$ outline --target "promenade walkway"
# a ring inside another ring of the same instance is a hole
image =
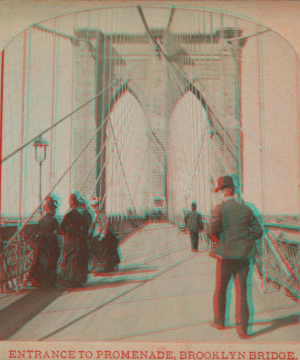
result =
[[[166,341],[170,342],[185,341],[197,342],[206,341],[246,342],[239,339],[235,329],[235,293],[233,285],[228,330],[220,331],[211,327],[209,323],[213,318],[213,292],[215,284],[215,260],[209,257],[206,251],[195,253],[190,251],[188,234],[180,232],[175,226],[165,223],[150,223],[124,241],[121,246],[122,260],[119,272],[109,276],[101,274],[92,275],[86,287],[74,290],[50,289],[39,289],[16,295],[8,295],[0,299],[0,314],[1,318],[0,333],[2,339],[18,340],[73,341],[122,341],[139,342]],[[252,273],[248,288],[252,294],[251,308],[254,313],[251,331],[253,335],[247,342],[269,342],[300,341],[299,315],[299,305],[282,292],[277,290],[264,294],[259,288],[255,274]]]

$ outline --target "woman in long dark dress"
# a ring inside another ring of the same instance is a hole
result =
[[[88,260],[89,254],[87,241],[88,241],[89,224],[85,213],[82,207],[82,199],[79,193],[75,192],[74,194],[71,194],[69,200],[70,210],[64,217],[60,229],[64,236],[63,253],[63,259],[61,275],[61,281],[64,285],[68,285],[75,287],[87,281],[88,273]]]
[[[55,195],[49,195],[46,199],[43,207],[45,214],[39,223],[39,231],[36,244],[36,256],[32,270],[32,283],[35,285],[41,285],[48,286],[52,285],[56,282],[57,272],[57,265],[60,253],[58,239],[58,235],[59,223],[56,217],[56,212],[59,205],[58,200]]]
[[[118,271],[118,266],[121,261],[120,251],[119,246],[119,238],[113,230],[108,224],[107,217],[103,212],[99,212],[96,217],[92,225],[91,233],[92,239],[92,248],[94,253],[99,260],[99,261],[106,272]]]

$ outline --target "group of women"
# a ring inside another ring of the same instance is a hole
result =
[[[51,195],[46,198],[43,208],[45,214],[39,222],[39,230],[36,242],[36,254],[31,273],[31,282],[35,285],[43,285],[48,286],[53,285],[58,282],[62,285],[67,286],[76,287],[87,282],[89,272],[97,270],[99,263],[107,271],[116,271],[120,262],[119,245],[119,240],[111,227],[108,224],[106,216],[104,212],[99,211],[99,202],[96,198],[92,204],[94,211],[92,211],[86,198],[76,192],[70,195],[69,202],[70,208],[60,223],[57,216],[57,212],[59,207],[59,200],[55,195]],[[63,237],[62,245],[59,244],[59,234]],[[58,274],[58,265],[60,262],[60,274]]]

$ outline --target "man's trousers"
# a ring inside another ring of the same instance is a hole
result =
[[[217,259],[216,286],[214,296],[214,312],[215,322],[223,326],[225,325],[226,297],[227,288],[231,277],[235,277],[235,283],[237,300],[236,303],[238,307],[237,311],[238,319],[237,319],[243,333],[247,334],[247,331],[249,319],[249,311],[247,295],[247,280],[250,264],[249,260]]]
[[[194,250],[198,250],[199,236],[199,231],[190,231],[191,245],[191,249]]]

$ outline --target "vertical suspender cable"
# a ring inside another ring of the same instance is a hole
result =
[[[184,88],[180,89],[179,78],[178,80],[176,76],[172,67],[168,64],[169,71],[170,75],[170,79],[171,79],[174,85],[169,88],[174,90],[170,93],[173,99],[173,109],[175,106],[175,104],[180,102],[180,100],[183,105],[185,100],[183,92]],[[185,118],[181,106],[179,109],[174,112],[173,115],[175,118],[173,122],[177,123],[177,128],[175,128],[175,134],[179,132],[178,125],[183,131],[183,136],[180,136],[181,141],[186,138],[185,134],[186,124]],[[181,150],[181,154],[186,154],[186,143],[183,143],[181,147],[179,147]],[[175,178],[175,188],[178,189],[179,180],[177,175]],[[178,163],[180,159],[173,161],[173,168],[174,166],[179,169]],[[176,151],[173,153],[179,156],[179,152],[177,152],[178,146],[176,148],[176,144],[172,144]],[[185,168],[187,169],[187,163],[185,163]],[[183,158],[187,158],[184,155]],[[175,169],[172,170],[175,172]]]
[[[107,139],[107,143],[111,147],[112,155],[111,165],[110,166],[112,170],[112,180],[111,184],[112,184],[110,191],[111,193],[112,211],[113,215],[115,215],[117,211],[117,203],[116,190],[115,192],[113,186],[117,187],[119,186],[118,181],[118,172],[117,165],[118,167],[116,152],[113,142],[112,135],[112,131],[110,127],[108,128],[109,134],[109,138]],[[115,111],[115,115],[118,119],[122,119],[123,116],[123,112],[121,110],[121,104],[123,103],[122,98],[124,94],[124,92],[123,85],[120,89],[119,100],[119,106],[117,106],[117,111]],[[120,43],[123,44],[123,37],[124,31],[122,31],[120,37]],[[121,22],[121,28],[123,28],[123,26],[124,22],[122,20]]]
[[[59,66],[59,46],[60,44],[59,37],[57,37],[56,48],[55,53],[56,55],[55,72],[56,75],[55,78],[54,103],[54,120],[55,124],[57,121],[58,105],[57,107],[58,101],[58,86],[59,82],[58,78],[59,70],[58,72]],[[54,169],[53,177],[53,181],[51,185],[52,186],[55,181],[56,175],[56,166],[55,162],[56,156],[56,146],[51,150],[54,154],[53,159],[53,171]],[[54,144],[55,146],[57,139],[57,130],[55,126],[53,136]],[[58,17],[57,19],[57,30],[59,31],[60,24],[59,19]]]
[[[112,193],[114,197],[114,212],[115,216],[119,212],[120,208],[119,203],[120,198],[120,194],[117,194],[116,190],[121,188],[119,181],[120,181],[119,170],[119,163],[117,160],[117,150],[115,145],[114,144],[112,129],[112,127],[109,127],[110,139],[110,143],[112,148],[113,154],[113,163],[112,165],[115,170],[115,174],[114,177],[115,179],[113,183],[116,188],[117,189],[112,189]],[[119,130],[117,135],[118,139],[119,142],[122,143],[122,138],[121,140],[122,132],[122,128],[124,121],[126,121],[125,111],[123,111],[122,112],[124,104],[126,107],[127,103],[125,104],[124,100],[123,100],[126,93],[124,88],[122,88],[122,96],[120,99],[120,106],[119,104],[120,109],[120,111],[118,107],[118,113],[116,113],[115,117],[122,119],[121,124],[118,123],[118,129],[114,123],[114,128]],[[123,38],[121,43],[126,42],[126,34],[125,36],[125,42]],[[122,25],[124,26],[124,22],[122,21]],[[125,30],[124,27],[123,30]]]
[[[70,164],[57,181],[50,190],[47,195],[48,195],[57,188],[57,187],[78,160],[86,149],[90,144],[97,134],[101,129],[101,124],[97,129],[92,135],[89,140],[84,146],[81,150],[76,156],[72,163]],[[7,244],[6,243],[5,250],[15,239],[19,236],[21,232],[33,217],[34,215],[38,210],[41,206],[44,200],[44,198],[38,205],[28,218],[25,220],[21,228],[19,228],[17,232],[12,236]]]
[[[1,75],[0,82],[0,132],[0,158],[2,161],[2,154],[3,148],[2,150],[3,138],[3,115],[4,111],[3,107],[4,101],[3,102],[4,96],[4,73],[5,55],[4,48],[1,53],[1,70],[0,77]],[[0,226],[2,222],[2,163],[0,163]]]
[[[188,142],[188,154],[189,172],[189,176],[191,176],[192,170],[191,164],[192,156],[192,121],[193,121],[191,117],[191,96],[190,85],[191,84],[187,83],[187,133],[187,139],[191,139]],[[186,63],[188,63],[190,59],[191,43],[191,33],[190,31],[186,34],[187,50],[187,54]],[[191,24],[191,13],[189,13],[189,20],[188,24]],[[191,184],[191,187],[193,187],[193,184]]]
[[[53,33],[52,56],[52,86],[51,111],[51,125],[53,125],[56,121],[56,109],[55,111],[56,103],[55,105],[57,93],[56,92],[56,85],[57,79],[56,79],[57,51],[58,36],[54,34]],[[53,128],[52,127],[50,134],[50,145],[51,143],[50,152],[50,186],[52,187],[55,177],[55,146],[54,133],[55,129]],[[58,32],[58,19],[57,16],[54,20],[54,30]]]
[[[237,138],[238,142],[237,151],[238,152],[237,157],[237,162],[238,166],[237,167],[238,171],[239,183],[242,194],[244,190],[243,186],[244,182],[244,153],[243,155],[244,149],[244,139],[242,123],[242,118],[240,102],[241,100],[241,67],[239,43],[238,41],[235,41],[235,47],[234,51],[235,57],[235,62],[236,70],[235,68],[236,78],[236,83],[235,90],[236,98],[235,96],[236,112],[236,116],[238,123],[237,130],[238,134]],[[238,25],[238,19],[235,18],[235,22],[236,28]],[[235,32],[235,38],[237,35]]]
[[[114,144],[108,145],[109,143],[108,138],[111,138],[111,136],[107,137],[102,147],[97,155],[98,158],[100,156],[102,151],[106,148],[107,155],[105,161],[102,166],[101,168],[98,176],[95,183],[95,187],[96,187],[101,178],[107,164],[109,164],[111,154],[114,154],[113,150],[114,148]],[[108,121],[111,121],[111,118],[109,116],[104,120],[103,125]],[[110,135],[110,127],[106,130],[108,131],[108,135]],[[124,146],[124,143],[122,143],[120,149],[122,150]],[[116,138],[118,138],[120,133],[120,130],[117,134]],[[88,198],[91,198],[93,194],[91,193]],[[105,198],[107,195],[107,190],[105,193]],[[120,116],[117,120],[122,119]],[[103,200],[102,199],[101,204],[105,201]],[[114,160],[112,160],[113,165],[114,164]],[[117,175],[114,177],[117,178]],[[117,188],[120,186],[116,186]],[[118,125],[118,124],[119,123],[115,124]]]
[[[186,105],[187,97],[185,97],[186,93],[186,89],[184,84],[182,85],[178,77],[175,73],[175,70],[171,67],[172,72],[171,73],[173,80],[175,91],[175,100],[174,105],[181,102],[182,106]],[[175,111],[180,120],[180,125],[183,131],[183,135],[180,139],[186,139],[187,137],[187,125],[186,112],[181,108],[183,107],[179,107],[179,111]],[[181,150],[184,155],[185,164],[187,172],[189,170],[188,165],[188,154],[187,150],[188,148],[186,142],[183,142]]]
[[[109,123],[112,133],[113,140],[115,145],[119,161],[121,170],[123,175],[122,179],[125,183],[126,189],[127,187],[127,192],[131,203],[134,208],[135,208],[134,204],[132,200],[130,191],[129,186],[127,180],[126,174],[124,169],[123,166],[121,155],[121,151],[119,151],[123,148],[120,146],[118,148],[118,144],[116,140],[117,138],[115,135],[114,130],[111,123],[111,119],[109,119]],[[126,142],[126,138],[125,138],[123,143],[124,145],[125,148],[127,144]],[[123,133],[123,128],[122,131]],[[124,150],[123,153],[125,152]]]
[[[185,95],[186,95],[183,91],[185,90],[185,86],[181,84],[180,85],[180,81],[175,73],[174,69],[168,65],[171,69],[171,75],[174,83],[174,87],[176,91],[175,96],[175,102],[179,103],[181,100],[182,106],[186,105],[186,99]],[[179,124],[180,128],[184,130],[183,134],[184,135],[179,138],[183,139],[187,139],[187,122],[185,117],[187,112],[183,113],[183,110],[181,105],[174,115],[178,118],[180,119],[180,120]],[[186,142],[182,143],[181,152],[183,154],[183,158],[185,161],[185,166],[187,171],[188,171],[188,167],[187,148]],[[176,182],[176,188],[178,188],[178,179]],[[175,162],[175,166],[177,165]],[[186,207],[186,203],[184,206]]]
[[[195,96],[196,96],[195,92],[195,88],[196,87],[192,86],[191,92],[193,95],[191,99],[192,101],[192,119],[193,125],[192,140],[193,138],[192,147],[192,163],[195,163],[195,159],[197,138],[197,116],[195,116],[196,112],[195,111],[195,102],[196,104]],[[192,46],[192,50],[194,55],[196,50],[195,48],[196,36],[197,35],[196,30],[195,18],[195,14],[192,15],[193,22],[192,20],[193,25]],[[198,189],[199,177],[195,175],[194,189],[195,195],[195,199],[198,203]],[[198,171],[198,166],[195,170],[196,174]]]
[[[196,140],[195,145],[197,144],[199,131],[199,127],[200,117],[202,117],[202,108],[198,101],[194,101],[194,110],[195,116],[196,136]],[[201,11],[196,17],[195,32],[196,30],[195,37],[195,51],[194,49],[195,54],[198,54],[199,48],[199,41],[196,41],[197,37],[198,39],[200,35],[200,25]],[[198,177],[197,175],[198,181],[197,179],[196,185],[197,201],[201,203],[201,196],[200,189],[201,177],[200,168],[200,164],[197,169]],[[194,96],[197,97],[197,92],[195,88],[193,88],[194,92]],[[200,113],[199,115],[199,111],[200,109]],[[194,81],[196,81],[195,78]]]
[[[24,140],[27,141],[28,139],[28,127],[29,123],[30,107],[30,99],[31,71],[31,54],[32,48],[31,50],[32,44],[32,27],[30,27],[28,31],[29,31],[29,36],[28,53],[27,74],[28,74],[27,87],[27,92],[26,97],[27,95],[26,112],[26,116],[25,131],[25,135]],[[27,181],[27,174],[25,174],[23,182],[23,213],[23,217],[26,213],[26,203]],[[28,148],[27,146],[25,150],[24,161],[24,166],[26,172],[27,170],[27,162],[28,152]]]
[[[185,112],[186,116],[185,124],[186,132],[186,139],[190,139],[191,120],[190,117],[190,90],[189,83],[185,81],[185,78],[184,81],[186,90],[185,94],[188,95],[184,97],[185,103],[187,108]],[[191,167],[190,163],[191,157],[191,141],[187,141],[186,144],[187,154],[187,158],[188,170],[189,178],[191,175]],[[189,55],[190,42],[189,44],[190,39],[190,35],[187,33],[185,34],[184,35],[184,40],[186,41],[187,45],[187,52]],[[189,61],[189,60],[186,56],[183,62],[183,65]],[[190,13],[189,15],[189,24],[190,22]],[[181,71],[183,71],[183,67],[182,67]],[[188,199],[187,197],[187,201],[188,203]]]
[[[72,80],[73,84],[73,95],[72,104],[73,106],[72,111],[77,105],[77,99],[76,97],[77,93],[76,88],[77,90],[77,84],[76,80],[77,74],[77,67],[78,47],[79,47],[78,43],[79,41],[76,42],[74,44],[73,56],[74,54],[73,61],[73,76]],[[71,118],[70,129],[71,136],[70,143],[70,164],[71,164],[74,158],[74,150],[75,152],[74,145],[75,129],[77,113],[74,113]],[[73,167],[70,172],[70,176],[69,180],[70,182],[69,187],[70,185],[70,193],[74,191],[74,186],[72,173],[73,175],[74,173]],[[78,13],[77,13],[75,14],[74,15],[74,28],[75,30],[77,24],[78,18]]]
[[[56,52],[55,50],[56,55],[56,59],[55,70],[56,74],[55,81],[55,90],[54,94],[55,98],[54,109],[54,121],[57,122],[57,114],[58,110],[57,106],[58,98],[58,86],[59,80],[58,76],[59,62],[59,54],[60,56],[59,50],[60,40],[59,42],[59,37],[57,37],[56,48]],[[55,181],[56,176],[56,172],[55,168],[56,168],[55,162],[56,156],[56,146],[51,150],[54,152],[53,161],[53,170],[54,168],[53,180],[52,185]],[[56,144],[57,138],[57,133],[56,135],[57,130],[55,126],[54,131],[54,144]],[[60,24],[59,19],[58,17],[57,19],[57,30],[59,31]]]
[[[211,140],[209,136],[208,139],[208,172],[207,174],[209,183],[212,177],[211,173],[214,168],[214,166],[217,166],[217,160],[213,159],[211,155]],[[213,22],[213,14],[211,11],[210,16],[210,23],[211,41],[211,45],[213,45],[213,33],[214,29]],[[209,207],[211,211],[213,205],[212,203],[212,199],[211,192],[209,192]],[[207,103],[206,105],[206,115],[208,121],[208,116]],[[214,96],[215,96],[215,92],[213,87],[213,95]],[[213,86],[215,85],[214,81],[213,83]]]
[[[86,44],[83,55],[83,61],[86,71],[85,75],[86,79],[84,85],[84,96],[88,98],[90,94],[90,76],[92,56],[90,53],[91,50],[89,46],[90,42],[90,23],[91,11],[87,11],[87,36],[85,40]],[[89,108],[91,107],[91,103],[86,105],[85,112],[83,109],[84,127],[84,141],[86,142],[87,135],[89,128],[89,112],[90,114]],[[85,153],[84,151],[83,158],[83,176],[86,177],[87,165],[90,159],[89,155],[89,151],[88,147]],[[83,191],[84,195],[88,186],[86,183]]]
[[[262,39],[262,35],[258,35],[257,40],[258,62],[258,78],[259,82],[258,87],[259,116],[260,135],[261,147],[260,149],[261,155],[260,163],[261,167],[261,178],[262,182],[261,187],[262,206],[264,217],[266,214],[266,203],[265,199],[266,193],[266,164],[265,141],[265,125],[264,92],[264,75],[263,58]],[[265,248],[263,245],[262,247],[264,263],[264,267],[263,286],[266,290],[266,282],[267,260],[267,254],[265,254]],[[258,33],[260,30],[260,26],[258,26]]]
[[[107,29],[107,33],[109,30],[111,34],[107,39],[108,45],[107,55],[108,55],[107,63],[108,69],[108,83],[111,84],[111,75],[113,70],[112,66],[112,58],[113,54],[112,51],[113,47],[112,45],[114,34],[114,26],[113,28],[114,23],[112,20],[112,10],[108,10],[107,13],[107,24],[112,24],[112,26],[111,30]],[[111,109],[110,107],[111,103],[111,99],[112,89],[109,89],[109,92],[107,97],[106,95],[104,100],[105,104],[105,115],[109,116],[109,120],[107,121],[111,122],[112,121],[110,115]],[[109,160],[107,163],[105,160],[105,168],[104,172],[105,184],[104,193],[107,194],[109,185],[107,184],[108,174],[108,168]],[[106,147],[105,157],[107,157],[108,145],[107,137],[108,137],[107,131],[106,130],[105,137],[105,149]],[[107,203],[105,202],[106,206],[105,210],[107,211]],[[108,123],[105,128],[108,130]],[[106,199],[107,201],[107,196]]]
[[[258,35],[257,39],[258,41],[258,51],[259,57],[258,61],[259,69],[259,74],[258,78],[260,82],[258,92],[259,100],[258,98],[259,104],[259,111],[260,137],[262,146],[260,152],[261,150],[261,166],[262,188],[262,208],[265,216],[266,212],[266,160],[265,137],[265,118],[264,95],[264,71],[263,56],[262,39],[262,35]],[[260,31],[260,27],[259,25],[258,31]]]
[[[223,54],[222,57],[222,84],[221,86],[223,94],[222,95],[222,111],[225,115],[225,124],[223,129],[224,133],[224,137],[223,154],[225,163],[228,157],[228,156],[227,152],[228,148],[226,141],[226,131],[228,131],[228,118],[226,108],[226,102],[225,89],[227,89],[227,73],[226,58],[227,54]],[[224,16],[223,11],[220,15],[221,27],[222,45],[223,47],[224,41],[224,29],[223,31],[224,23]],[[222,155],[222,150],[221,153]]]
[[[75,78],[76,54],[76,50],[77,46],[74,40],[73,45],[73,52],[72,73],[72,87],[71,108],[73,111],[74,107],[75,87]],[[73,126],[74,116],[73,114],[70,118],[70,126],[69,133],[70,131],[69,156],[69,163],[73,162],[72,161],[73,155],[73,150],[72,152],[73,146]],[[70,171],[69,178],[69,193],[73,192],[72,191],[72,171]],[[76,19],[77,13],[74,13],[74,30],[76,26]]]
[[[98,78],[99,74],[98,73],[99,53],[99,32],[98,30],[96,34],[95,53],[94,73],[95,74],[94,79],[94,96],[96,95],[97,91]],[[94,118],[97,125],[97,103],[98,99],[96,98],[94,101]],[[99,29],[100,29],[101,19],[100,21],[101,15],[101,11],[99,11],[98,24]],[[94,176],[96,177],[97,175],[97,161],[95,168]],[[97,196],[96,192],[96,188],[94,186],[93,192],[95,195],[96,196]],[[96,147],[97,150],[97,144],[95,147]],[[97,143],[97,139],[96,137],[96,141]]]
[[[298,135],[300,132],[300,107],[299,109],[300,103],[299,99],[300,95],[300,91],[299,76],[299,59],[298,54],[294,53],[295,58],[296,78],[296,89],[297,93],[296,98],[296,102],[297,109],[296,111],[297,115]],[[299,137],[297,138],[298,142],[298,179],[300,179],[300,141]],[[298,181],[298,196],[299,214],[300,212],[300,185]]]
[[[24,39],[23,54],[22,85],[22,106],[21,133],[21,145],[23,145],[24,141],[24,133],[25,113],[25,97],[26,75],[26,62],[27,56],[26,58],[27,38],[27,31],[24,31]],[[22,216],[22,204],[23,196],[22,198],[23,188],[23,148],[20,153],[20,169],[19,190],[19,217],[21,220]],[[3,112],[3,107],[1,104],[1,108]],[[2,95],[2,90],[1,93]],[[2,145],[2,140],[1,143]]]
[[[106,78],[107,56],[107,33],[108,11],[106,8],[105,13],[105,17],[104,30],[103,29],[104,34],[103,45],[104,49],[103,53],[104,59],[102,60],[101,58],[101,63],[103,64],[102,69],[102,89],[106,88]],[[102,107],[101,122],[103,121],[106,116],[105,111],[105,106],[106,92],[104,92],[102,96]],[[100,190],[99,194],[100,198],[105,196],[103,194],[105,193],[104,184],[103,177],[104,179],[105,175],[100,178]],[[105,140],[106,128],[107,127],[103,128],[102,129],[100,135],[100,148],[101,148]],[[104,161],[105,161],[104,156],[102,156],[101,165],[101,167]],[[99,140],[99,136],[97,140],[98,142]],[[105,152],[105,158],[106,156],[106,150]],[[101,51],[101,55],[102,57],[102,53]]]

